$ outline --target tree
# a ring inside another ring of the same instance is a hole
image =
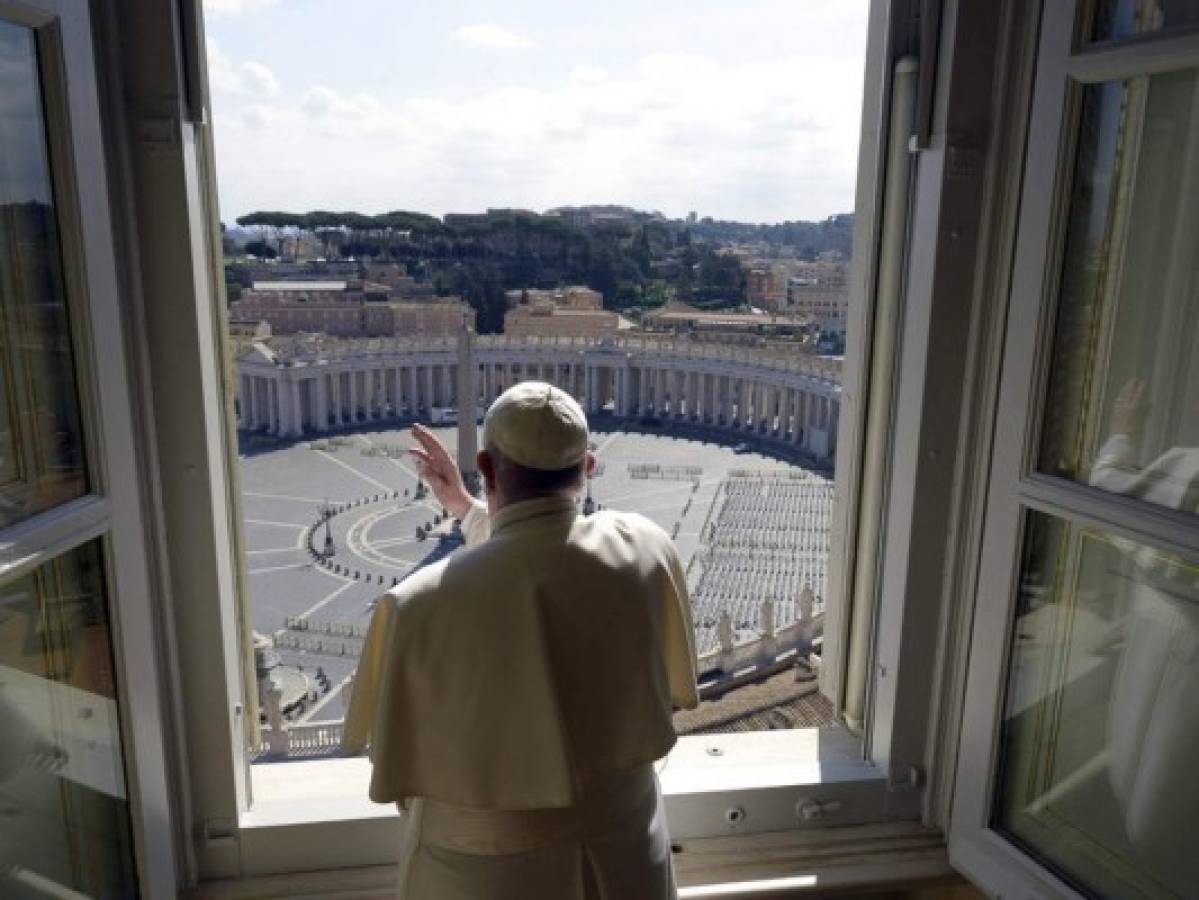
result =
[[[248,242],[244,247],[247,253],[260,259],[274,259],[278,257],[278,252],[264,240],[259,239]]]

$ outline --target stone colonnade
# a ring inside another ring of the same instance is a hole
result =
[[[822,459],[834,455],[839,412],[840,386],[827,372],[812,372],[765,355],[755,360],[751,354],[706,356],[692,344],[684,354],[651,345],[629,347],[602,341],[579,345],[473,339],[462,354],[456,342],[431,347],[403,344],[330,354],[300,353],[268,359],[259,354],[244,354],[238,365],[238,428],[292,438],[363,424],[413,418],[443,422],[470,415],[470,397],[459,396],[465,391],[474,393],[475,418],[505,389],[522,380],[547,380],[574,395],[591,416],[606,414],[654,423],[687,422],[722,428],[737,434],[765,437],[792,444]],[[463,359],[473,370],[460,379],[459,367]]]

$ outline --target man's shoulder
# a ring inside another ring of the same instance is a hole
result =
[[[460,593],[463,586],[489,580],[489,574],[502,559],[501,555],[490,551],[487,541],[473,547],[463,548],[436,562],[423,567],[407,577],[387,593],[398,607],[417,609],[428,603],[431,599]]]
[[[604,510],[580,521],[585,522],[584,528],[594,529],[616,536],[642,553],[649,553],[659,558],[678,554],[670,535],[660,526],[640,513],[611,510]]]

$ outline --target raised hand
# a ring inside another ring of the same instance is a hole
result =
[[[1126,382],[1122,387],[1113,404],[1111,422],[1113,433],[1134,437],[1138,434],[1149,408],[1147,381],[1133,378]]]
[[[472,498],[466,488],[457,465],[440,440],[427,428],[420,424],[413,424],[411,432],[418,445],[408,450],[418,461],[420,475],[426,480],[438,501],[456,518],[462,519],[469,510]]]

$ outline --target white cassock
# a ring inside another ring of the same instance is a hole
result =
[[[1118,538],[1115,543],[1126,548],[1140,573],[1125,627],[1124,641],[1111,696],[1107,731],[1109,779],[1124,813],[1124,830],[1140,855],[1183,896],[1199,885],[1199,855],[1195,851],[1195,824],[1199,809],[1199,780],[1195,776],[1195,752],[1199,742],[1199,572],[1182,560]],[[1173,448],[1143,468],[1135,465],[1133,441],[1122,434],[1107,439],[1092,468],[1091,483],[1106,490],[1151,501],[1159,505],[1199,515],[1199,448]]]
[[[661,900],[675,896],[666,823],[653,764],[675,744],[672,709],[697,705],[694,638],[685,575],[669,535],[642,516],[608,511],[583,518],[569,498],[545,498],[507,505],[489,521],[485,507],[478,503],[462,522],[468,548],[414,574],[378,601],[363,651],[345,724],[343,747],[353,753],[368,745],[373,768],[370,797],[377,802],[399,802],[404,809],[399,895],[406,900],[592,900]]]

